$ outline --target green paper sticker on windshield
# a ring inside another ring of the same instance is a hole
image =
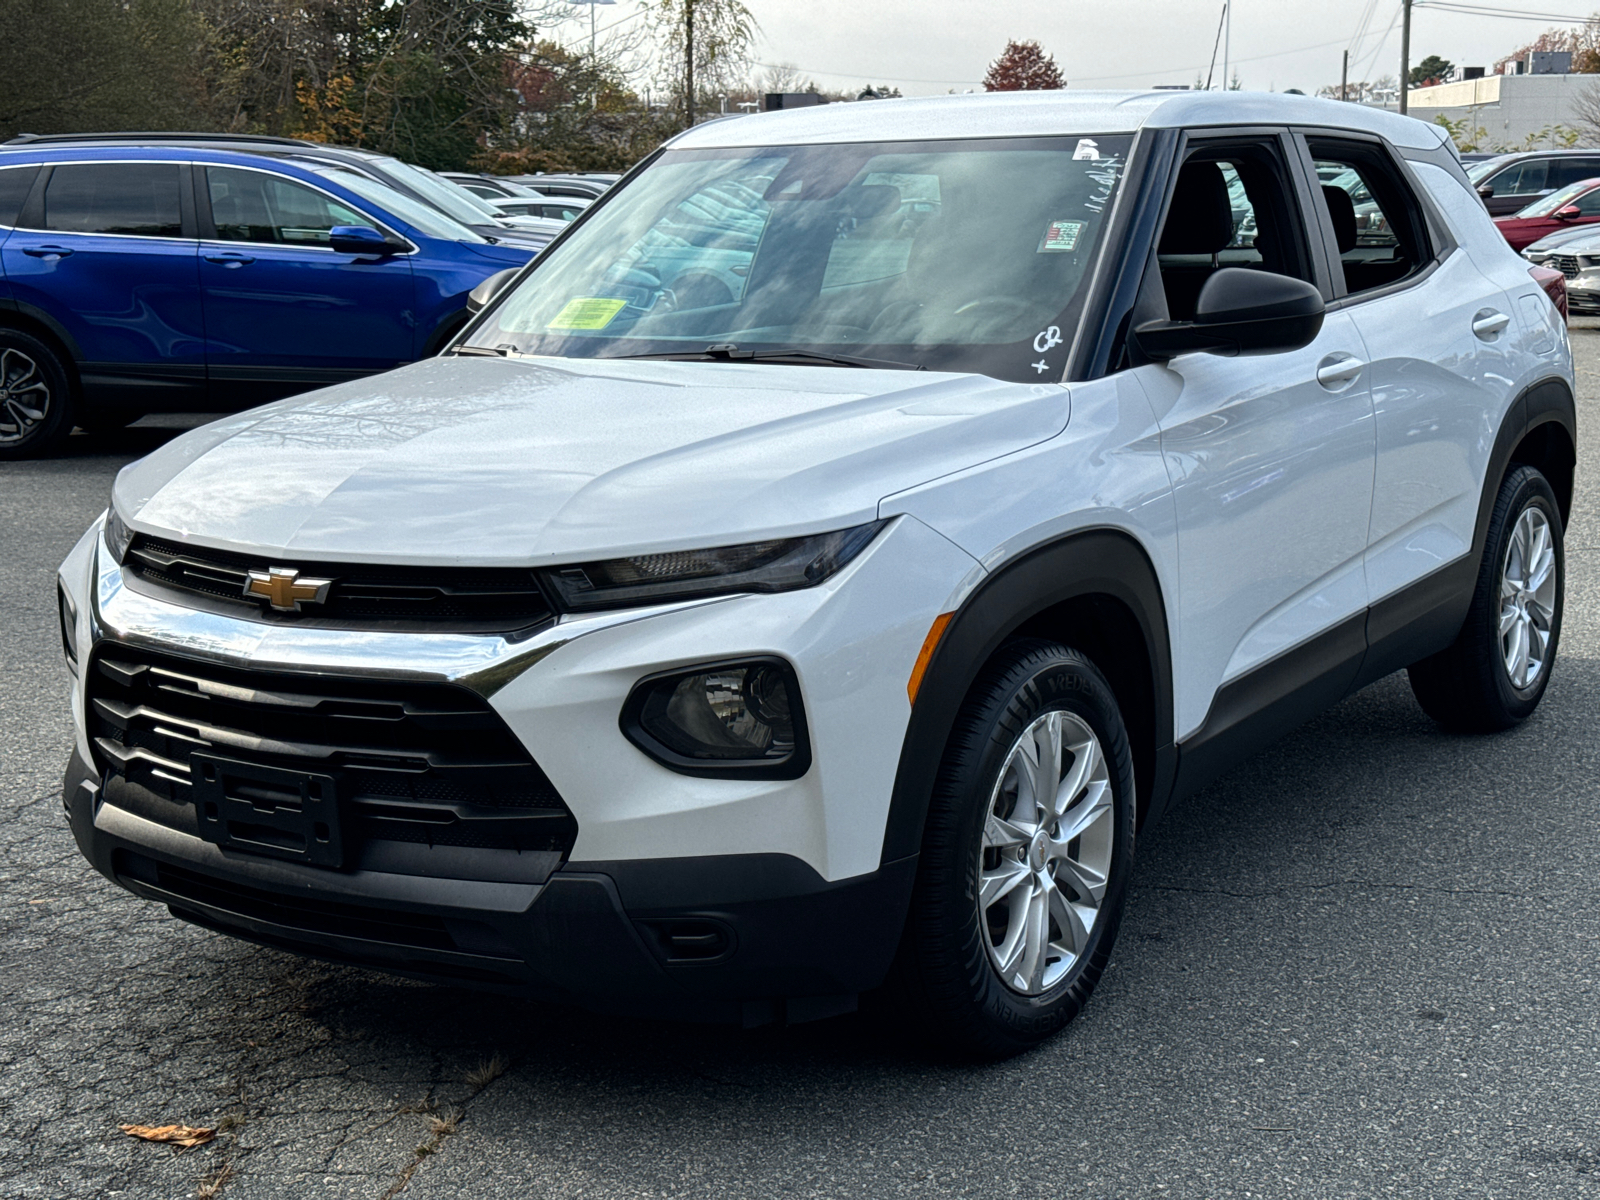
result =
[[[546,327],[553,330],[597,330],[605,328],[626,305],[626,299],[584,297],[570,300]]]
[[[1038,252],[1068,252],[1075,249],[1085,224],[1083,221],[1058,220],[1049,223],[1038,248]]]

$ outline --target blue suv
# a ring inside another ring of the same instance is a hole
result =
[[[465,323],[468,293],[488,276],[530,261],[530,249],[494,243],[424,204],[336,163],[293,163],[248,153],[191,147],[59,145],[0,149],[0,459],[28,457],[58,447],[75,427],[116,428],[149,411],[228,411],[395,367],[436,352]]]

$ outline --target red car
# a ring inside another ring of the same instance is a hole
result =
[[[1561,229],[1600,222],[1600,178],[1591,178],[1570,185],[1539,199],[1510,216],[1497,218],[1494,222],[1506,238],[1512,249],[1519,251],[1551,233]]]

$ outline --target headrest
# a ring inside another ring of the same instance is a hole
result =
[[[854,187],[841,194],[848,204],[851,215],[861,219],[870,219],[898,207],[902,203],[899,188],[889,185],[873,184]]]
[[[1330,215],[1339,251],[1341,256],[1353,249],[1357,242],[1357,226],[1354,202],[1350,194],[1343,189],[1332,185],[1323,185],[1321,190]]]
[[[1213,254],[1225,248],[1232,240],[1234,232],[1232,211],[1226,181],[1219,165],[1215,162],[1193,161],[1184,165],[1180,170],[1158,249],[1159,254]]]

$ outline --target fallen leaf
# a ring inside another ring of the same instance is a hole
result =
[[[157,1127],[138,1125],[119,1125],[120,1130],[133,1137],[148,1141],[174,1144],[189,1149],[214,1139],[216,1129],[191,1127],[184,1125],[169,1125]]]

